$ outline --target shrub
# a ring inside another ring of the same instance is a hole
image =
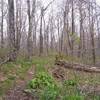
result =
[[[31,93],[34,97],[37,92],[40,99],[41,98],[40,100],[57,100],[55,99],[57,96],[58,92],[57,88],[58,89],[56,84],[52,77],[46,73],[44,72],[40,72],[42,73],[38,73],[35,78],[31,80],[28,84],[28,89],[25,90],[25,92]]]
[[[46,73],[44,72],[42,72],[37,75],[36,76],[33,80],[30,81],[28,85],[30,87],[28,88],[34,89],[39,88],[39,89],[50,86],[54,87],[55,86],[55,82],[54,82],[53,78]]]

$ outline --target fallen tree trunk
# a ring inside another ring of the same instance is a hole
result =
[[[89,73],[95,72],[96,73],[100,73],[100,68],[96,67],[94,67],[87,65],[75,63],[71,63],[67,62],[60,60],[62,61],[56,61],[55,64],[57,65],[65,67],[63,68],[73,69],[78,71],[91,72]]]

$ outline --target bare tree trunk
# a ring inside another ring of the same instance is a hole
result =
[[[58,39],[58,51],[60,55],[60,19],[58,17],[57,23],[57,27]]]
[[[81,55],[83,59],[84,49],[85,51],[85,45],[84,32],[83,23],[84,19],[83,16],[84,18],[82,7],[82,1],[79,1],[79,5],[80,19],[80,35],[79,48],[78,57],[81,57]]]
[[[33,20],[32,19],[33,23],[32,26],[33,24],[33,55],[36,55],[36,36],[37,24],[35,16],[36,8],[36,0],[33,0],[32,5],[32,9],[31,16]]]
[[[74,19],[74,1],[73,0],[71,1],[72,5],[72,32],[71,43],[72,41],[71,52],[72,56],[73,56],[74,44],[74,36],[75,32]]]
[[[50,2],[45,8],[43,7],[41,7],[41,14],[40,18],[41,16],[40,21],[40,36],[39,40],[40,38],[39,45],[40,45],[39,50],[39,55],[40,57],[43,53],[43,35],[42,31],[43,23],[44,14],[48,8],[52,3],[54,0]]]
[[[48,56],[49,50],[49,21],[48,23],[45,30],[44,37],[44,44],[46,49],[46,53]]]
[[[66,36],[66,32],[68,34],[66,28],[67,24],[66,26],[66,13],[67,15],[66,10],[66,6],[65,8],[64,15],[64,19],[62,20],[64,20],[63,33],[63,37],[67,37]],[[66,51],[66,55],[68,55],[68,49],[67,51],[68,46],[64,46],[64,47]],[[62,38],[64,39],[66,38]],[[69,35],[67,35],[67,36],[68,36]]]
[[[34,29],[33,29],[33,50],[35,50],[33,52],[35,56],[37,52],[36,52],[36,49],[37,49],[36,43],[37,43],[37,40],[36,40],[36,31],[37,31],[37,26],[36,23],[35,23],[35,25],[34,25]],[[35,19],[34,19],[35,20]],[[34,22],[35,22],[35,21]]]
[[[41,9],[41,13],[40,26],[40,46],[39,51],[40,49],[39,54],[40,57],[43,53],[43,39],[42,28],[43,24],[42,26],[43,18],[43,14],[44,12],[42,7]]]
[[[20,48],[21,32],[22,24],[21,11],[21,1],[17,0],[16,1],[16,48],[18,52]]]
[[[9,40],[9,44],[10,50],[11,51],[9,55],[9,60],[12,61],[16,60],[17,54],[16,53],[16,49],[15,36],[15,25],[14,12],[14,1],[12,0],[8,0],[8,4],[9,8],[8,10],[9,16],[8,20],[9,18],[9,34],[8,32],[9,36],[8,34],[9,38],[8,36]]]
[[[27,0],[28,12],[28,17],[29,25],[28,32],[27,45],[28,55],[28,57],[30,60],[33,54],[33,49],[32,36],[32,19],[30,7],[30,0]],[[32,11],[32,13],[33,13],[33,12]]]
[[[95,53],[95,49],[94,36],[94,21],[93,14],[91,17],[90,15],[92,11],[92,15],[93,13],[93,8],[90,8],[91,4],[89,4],[89,20],[90,32],[91,39],[92,51],[93,64],[95,64],[96,60]]]
[[[50,20],[50,35],[51,39],[50,44],[51,52],[55,51],[54,50],[54,40],[55,42],[54,33],[54,24],[53,15],[52,13]]]
[[[3,0],[1,0],[1,48],[5,47],[4,46],[4,36],[3,29],[4,17],[4,12],[3,14],[4,10],[4,5]]]

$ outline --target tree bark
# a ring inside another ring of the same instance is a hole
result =
[[[8,34],[9,41],[9,45],[10,49],[9,58],[10,61],[15,61],[17,57],[16,51],[16,47],[15,36],[15,24],[14,11],[14,0],[8,0],[8,8],[9,6],[8,12],[9,16],[8,14],[9,23],[9,27],[8,25],[9,29],[9,34],[8,32],[9,36]]]
[[[33,21],[32,18],[33,17],[31,13],[31,10],[30,10],[30,0],[27,0],[27,6],[28,6],[28,21],[29,21],[29,28],[28,27],[27,50],[28,50],[28,58],[31,59],[32,56],[33,55],[33,43],[32,43],[33,41],[32,41],[32,22]],[[34,12],[32,12],[33,14]],[[33,10],[32,10],[33,11]]]
[[[4,17],[4,4],[3,0],[1,0],[1,48],[5,47],[4,46],[4,36],[3,29]]]
[[[43,15],[44,11],[42,6],[41,10],[41,14],[40,25],[40,39],[39,43],[40,41],[39,45],[40,45],[39,51],[39,55],[40,57],[43,53],[43,39],[42,28],[43,24],[42,26],[43,22]]]

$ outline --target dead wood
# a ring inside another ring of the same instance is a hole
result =
[[[92,66],[82,64],[74,63],[70,63],[65,61],[59,60],[61,61],[56,61],[55,64],[61,66],[65,67],[63,68],[73,69],[79,71],[89,72],[92,73],[92,72],[96,73],[100,73],[100,68]]]
[[[64,80],[65,78],[65,72],[63,68],[57,68],[57,67],[53,69],[52,74],[54,77],[55,78],[60,80]]]

